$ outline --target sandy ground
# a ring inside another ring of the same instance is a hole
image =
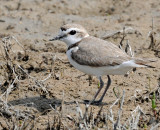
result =
[[[88,30],[89,34],[101,38],[105,37],[108,34],[121,30],[125,27],[131,27],[133,30],[127,34],[123,43],[125,44],[128,39],[136,58],[137,57],[155,58],[157,62],[150,64],[156,67],[153,69],[146,68],[138,69],[133,73],[131,72],[128,77],[120,76],[111,76],[112,82],[111,86],[104,99],[103,113],[107,113],[109,108],[117,98],[113,91],[114,87],[121,97],[124,89],[125,93],[125,96],[122,115],[122,122],[125,122],[129,118],[131,113],[138,105],[142,108],[144,112],[153,115],[152,110],[151,100],[147,101],[142,97],[149,96],[151,92],[158,89],[158,83],[160,79],[160,28],[160,0],[140,0],[121,0],[117,1],[97,0],[46,0],[0,0],[0,24],[1,54],[3,52],[2,39],[8,36],[13,36],[22,44],[24,48],[18,45],[16,41],[11,37],[11,41],[13,52],[10,52],[11,57],[14,61],[15,68],[18,72],[18,64],[31,76],[29,77],[24,71],[14,85],[14,88],[8,97],[8,103],[10,104],[16,109],[29,114],[34,117],[36,123],[33,129],[46,129],[48,125],[48,118],[52,121],[55,114],[50,105],[58,111],[61,109],[61,104],[63,101],[63,111],[62,118],[65,125],[69,128],[75,129],[72,126],[72,122],[66,116],[70,116],[77,119],[76,102],[77,100],[83,112],[86,106],[82,101],[86,99],[91,100],[98,89],[98,80],[93,76],[92,84],[89,86],[88,76],[72,67],[69,63],[65,53],[67,48],[65,44],[59,41],[49,42],[49,39],[57,35],[61,25],[68,23],[77,23],[83,25]],[[6,63],[2,54],[1,55],[0,84],[1,89],[0,94],[2,95],[13,81],[6,78],[7,72],[4,70]],[[6,115],[0,114],[0,129],[8,128],[7,121],[10,127],[13,121],[5,116]],[[118,34],[106,39],[119,46],[119,44],[123,36],[122,34]],[[152,40],[148,36],[152,29],[152,17],[153,19],[153,33],[155,45],[153,49],[148,49]],[[47,94],[37,85],[35,80],[43,80],[49,76],[49,78],[42,83],[48,92]],[[93,116],[100,110],[101,106],[91,105]],[[150,121],[144,121],[148,128],[160,121],[160,120],[155,123],[147,123]],[[160,110],[160,99],[156,99],[157,110]],[[119,109],[119,105],[115,105],[113,109],[115,114]],[[139,94],[136,99],[134,96],[137,90]],[[104,76],[103,78],[106,84],[108,78]],[[140,129],[144,128],[144,123],[140,128]],[[12,74],[12,78],[15,79],[15,78]]]

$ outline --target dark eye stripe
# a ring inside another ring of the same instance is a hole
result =
[[[61,27],[62,32],[63,31],[66,31],[66,28]]]

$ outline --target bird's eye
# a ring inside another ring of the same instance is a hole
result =
[[[77,31],[73,30],[72,31],[71,30],[69,34],[73,35],[77,33],[75,32]]]

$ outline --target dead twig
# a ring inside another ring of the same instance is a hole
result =
[[[116,128],[120,129],[121,127],[121,123],[120,122],[121,116],[122,108],[124,101],[125,92],[123,90],[123,94],[121,102],[119,111],[118,112],[118,117],[117,121],[114,126],[114,130],[118,129]]]
[[[156,34],[154,30],[154,20],[152,16],[152,27],[151,25],[152,29],[150,32],[149,30],[148,37],[150,37],[151,41],[150,40],[150,44],[148,48],[148,49],[152,49],[153,50],[155,46],[155,40],[154,35]]]
[[[126,35],[127,34],[139,33],[139,35],[142,35],[138,30],[134,29],[131,27],[126,27],[124,31],[124,28],[121,30],[116,31],[112,33],[110,33],[102,37],[102,39],[107,39],[114,36],[115,35],[123,33],[125,30]]]
[[[43,80],[39,80],[35,78],[37,77],[34,77],[28,74],[21,66],[17,64],[18,67],[26,74],[27,74],[28,77],[32,79],[33,79],[33,80],[37,86],[41,88],[43,91],[44,92],[48,94],[48,91],[44,86],[43,82],[47,80],[51,77],[51,74],[47,75],[49,76]]]

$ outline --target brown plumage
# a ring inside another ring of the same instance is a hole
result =
[[[82,65],[86,65],[96,67],[109,66],[113,66],[118,65],[128,60],[129,60],[133,59],[129,56],[119,48],[115,45],[109,42],[97,38],[90,36],[88,37],[83,39],[80,44],[78,44],[79,49],[76,52],[72,51],[72,55],[71,55],[73,59],[77,62]],[[101,44],[97,46],[97,43],[94,41],[96,41]],[[114,53],[115,52],[117,53]]]
[[[152,61],[149,60],[146,60],[138,58],[133,58],[129,56],[122,50],[115,45],[111,43],[100,39],[95,37],[89,36],[89,37],[82,39],[84,40],[79,43],[81,44],[77,43],[76,45],[79,49],[76,51],[72,51],[72,53],[71,57],[78,63],[82,65],[86,65],[94,67],[111,66],[119,65],[126,61],[133,60],[134,60],[136,64],[143,65],[149,67],[153,67],[146,64]],[[99,44],[97,47],[97,43],[94,41],[96,41],[101,44]],[[75,45],[74,46],[75,48]]]

